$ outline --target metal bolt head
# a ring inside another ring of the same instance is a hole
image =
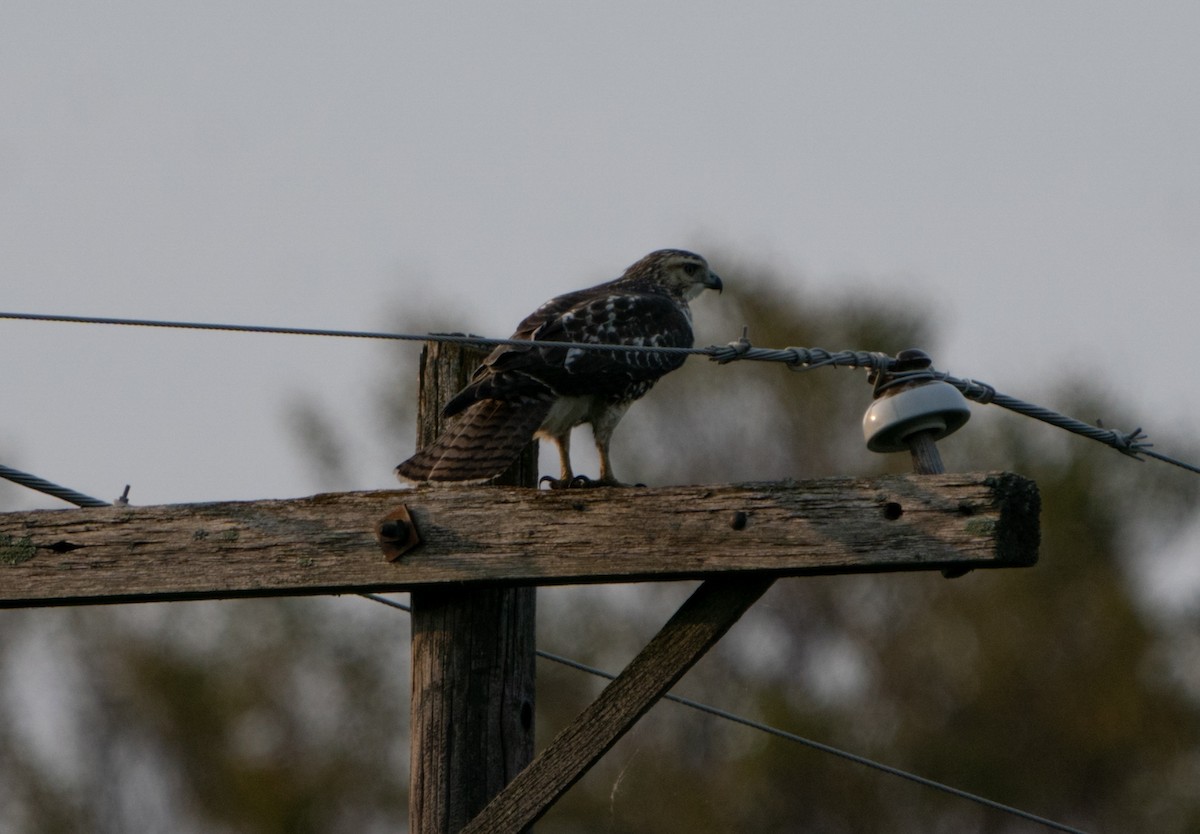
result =
[[[395,561],[407,552],[420,544],[420,537],[406,506],[402,505],[376,522],[375,530],[378,541],[387,561]]]
[[[384,540],[399,541],[407,538],[408,532],[408,526],[403,520],[397,519],[384,521],[380,524],[378,529],[379,537]]]

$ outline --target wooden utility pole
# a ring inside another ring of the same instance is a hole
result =
[[[466,588],[451,586],[412,592],[412,676],[409,829],[412,834],[457,834],[533,757],[534,729],[536,587]],[[430,341],[422,354],[418,424],[418,446],[430,444],[442,429],[442,407],[466,382],[485,354],[477,349]],[[532,445],[497,483],[536,488],[536,446]]]
[[[406,590],[413,594],[410,829],[415,834],[520,832],[532,824],[717,641],[778,577],[899,570],[940,570],[952,576],[974,569],[1030,566],[1037,560],[1039,500],[1036,484],[1011,473],[934,474],[655,488],[536,491],[536,448],[532,447],[503,478],[509,485],[330,494],[300,499],[0,514],[0,607]],[[538,585],[685,579],[706,580],[619,676],[533,760],[535,590]],[[441,405],[463,386],[478,356],[448,344],[430,344],[422,357],[419,442],[429,443],[440,428]],[[919,473],[941,472],[933,435],[916,435],[908,440]]]
[[[1025,567],[1036,563],[1040,503],[1035,483],[1016,475],[997,472],[627,489],[545,491],[491,486],[329,494],[296,499],[0,513],[0,607],[411,590],[418,611],[413,626],[413,796],[414,831],[449,830],[508,779],[512,782],[466,824],[476,832],[516,831],[534,821],[666,691],[777,577],[865,572]],[[515,778],[532,749],[532,601],[521,607],[522,586],[683,579],[708,579],[610,687]],[[380,522],[401,508],[407,513],[421,543],[394,559],[377,538]],[[473,599],[478,610],[460,610]]]
[[[682,677],[775,582],[771,575],[752,575],[748,577],[717,577],[705,581],[666,625],[589,707],[559,734],[546,749],[473,819],[463,834],[487,834],[523,831],[541,817],[636,721]],[[943,468],[935,443],[936,431],[916,431],[906,438],[916,469],[921,475],[942,474]],[[750,516],[740,511],[730,520],[733,529],[746,529]],[[884,514],[898,519],[903,513],[902,505],[885,506]],[[944,570],[946,577],[963,575],[963,568]]]

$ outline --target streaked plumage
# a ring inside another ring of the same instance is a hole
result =
[[[630,404],[645,394],[661,376],[679,367],[685,359],[679,355],[539,346],[538,342],[575,342],[593,344],[690,347],[693,343],[692,322],[688,301],[706,288],[722,289],[720,280],[701,256],[681,250],[657,250],[633,264],[616,280],[559,296],[545,303],[520,323],[512,338],[530,340],[530,346],[497,346],[475,373],[470,384],[445,406],[445,415],[454,419],[436,441],[396,467],[399,477],[409,481],[484,482],[502,473],[534,436],[549,438],[559,446],[561,469],[560,486],[570,485],[575,476],[569,458],[570,429],[585,422],[592,425],[601,464],[600,481],[591,483],[616,484],[608,453],[612,432]]]

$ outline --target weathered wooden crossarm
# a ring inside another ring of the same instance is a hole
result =
[[[489,486],[328,494],[299,499],[28,512],[0,514],[0,607],[16,606],[402,590],[453,583],[564,584],[698,578],[729,571],[766,571],[778,576],[866,571],[1024,566],[1036,561],[1039,501],[1035,483],[1009,473],[967,473],[683,487],[544,491]],[[393,563],[384,559],[374,530],[378,521],[402,504],[408,508],[423,543]]]

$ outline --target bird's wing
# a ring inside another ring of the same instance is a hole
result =
[[[687,309],[664,294],[615,290],[603,285],[590,291],[574,293],[551,302],[524,322],[517,333],[527,333],[533,344],[499,352],[488,360],[491,373],[526,373],[539,379],[560,394],[597,393],[594,389],[636,381],[654,380],[682,364],[684,356],[650,352],[606,351],[583,348],[541,347],[537,342],[575,342],[592,345],[689,347],[692,343],[691,319]]]
[[[529,345],[499,345],[477,370],[470,385],[452,399],[445,408],[445,415],[455,415],[479,400],[539,396],[547,388],[559,395],[618,395],[632,385],[651,383],[684,363],[684,355],[649,352],[612,351],[539,345],[540,342],[569,342],[659,347],[691,347],[693,338],[690,314],[685,306],[662,293],[623,290],[609,283],[566,294],[544,304],[519,324],[513,338],[531,340]]]

